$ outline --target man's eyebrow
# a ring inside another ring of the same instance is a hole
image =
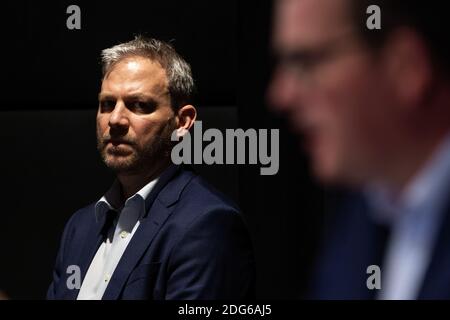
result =
[[[134,101],[138,100],[147,102],[157,104],[157,99],[149,95],[138,93],[134,93],[136,94],[129,94],[122,98],[127,101]],[[99,101],[106,100],[115,100],[116,98],[113,94],[107,93],[99,93],[98,98]]]
[[[277,51],[273,52],[276,59],[282,58],[292,60],[300,60],[311,55],[311,53],[314,53],[314,49],[311,49],[303,47],[296,47],[289,50]]]
[[[106,93],[99,93],[98,96],[98,100],[107,99],[115,99],[115,98],[112,94]]]
[[[130,94],[125,96],[125,99],[128,100],[140,100],[151,101],[155,101],[157,100],[153,97],[149,95],[137,93],[133,94]]]

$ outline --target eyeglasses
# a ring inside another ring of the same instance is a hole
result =
[[[355,47],[355,36],[349,33],[329,41],[317,48],[299,49],[292,50],[292,51],[280,54],[277,58],[279,67],[280,67],[288,71],[304,82],[310,84],[314,82],[314,78],[316,71],[326,64],[331,62],[341,54]]]

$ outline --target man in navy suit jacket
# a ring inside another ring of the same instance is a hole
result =
[[[348,187],[357,193],[348,197],[328,222],[321,252],[311,281],[312,287],[310,297],[321,299],[407,299],[450,298],[450,201],[450,66],[448,58],[450,54],[448,17],[443,3],[439,1],[399,0],[277,0],[273,44],[279,58],[269,95],[276,110],[288,113],[295,129],[303,134],[316,176],[325,183]]]
[[[251,298],[254,290],[254,270],[251,244],[246,230],[238,210],[203,180],[190,171],[175,167],[170,169],[171,178],[155,187],[151,195],[151,205],[120,261],[103,296],[103,299],[229,299]],[[66,226],[57,258],[53,281],[48,291],[48,299],[75,299],[80,290],[67,288],[67,280],[73,274],[65,272],[70,265],[79,265],[82,281],[96,251],[103,240],[102,233],[102,223],[96,221],[93,204],[75,213]]]
[[[48,299],[235,299],[252,298],[254,291],[254,261],[250,238],[237,207],[192,172],[170,163],[171,135],[182,137],[192,126],[196,117],[196,109],[189,103],[194,86],[189,65],[180,57],[170,45],[159,40],[138,37],[131,41],[102,51],[103,77],[97,116],[97,132],[98,148],[106,165],[116,173],[117,179],[109,191],[98,201],[78,211],[71,217],[64,230],[51,284],[46,295]]]
[[[328,229],[323,238],[322,248],[311,283],[310,299],[366,299],[383,298],[382,292],[389,284],[382,271],[387,267],[387,260],[393,261],[399,268],[401,273],[406,268],[396,257],[389,259],[386,248],[393,233],[386,224],[374,222],[372,210],[365,197],[360,194],[349,193],[342,196],[337,211],[330,216],[330,220],[327,224]],[[420,279],[416,284],[414,295],[409,299],[450,299],[450,203],[448,199],[449,192],[446,188],[446,198],[440,214],[440,222],[434,234],[435,238],[433,245],[426,252],[431,255],[427,260],[427,265]],[[368,290],[367,280],[371,273],[367,273],[367,266],[378,265],[381,269],[381,290]],[[418,243],[422,245],[421,232],[417,231],[413,236],[418,238]],[[415,247],[407,241],[407,248]],[[400,288],[403,283],[398,283],[395,288]],[[447,173],[446,181],[450,182],[450,178]],[[391,299],[405,299],[395,297]]]

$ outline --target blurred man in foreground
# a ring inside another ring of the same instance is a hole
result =
[[[356,190],[338,209],[327,233],[312,282],[310,298],[363,299],[411,299],[450,298],[450,73],[447,17],[444,2],[428,1],[303,0],[277,0],[276,5],[273,44],[278,60],[269,94],[271,102],[279,111],[287,114],[295,131],[301,133],[312,160],[313,170],[317,177],[325,183],[347,186]],[[369,29],[366,22],[370,15],[365,11],[373,3],[381,8],[381,29]],[[371,288],[369,282],[373,266],[380,268],[381,284]]]

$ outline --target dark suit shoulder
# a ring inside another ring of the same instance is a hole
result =
[[[221,192],[219,191],[201,177],[196,175],[188,183],[181,194],[175,209],[182,210],[186,219],[194,219],[209,212],[220,212],[235,215],[240,215],[240,210],[234,202]]]
[[[79,209],[74,213],[72,214],[71,219],[72,221],[73,219],[76,224],[82,223],[80,224],[89,223],[95,221],[95,206],[96,202],[94,202],[84,207]]]
[[[239,211],[238,207],[232,200],[209,183],[205,180],[199,176],[194,176],[187,187],[184,191],[181,196],[181,201],[184,198],[190,199],[190,197],[198,198],[198,201],[204,204],[215,204],[223,206],[229,207],[229,209],[235,211]]]
[[[182,236],[185,232],[199,224],[205,224],[209,230],[216,230],[216,232],[227,232],[232,225],[244,225],[244,221],[240,211],[235,203],[199,176],[188,172],[190,178],[183,188],[176,203],[172,206],[172,213],[165,226],[166,231],[169,230],[172,237]]]
[[[87,232],[89,227],[95,222],[95,215],[94,213],[95,203],[92,203],[80,209],[73,213],[67,222],[64,229],[64,234],[66,238],[70,241],[77,233],[82,236]]]

